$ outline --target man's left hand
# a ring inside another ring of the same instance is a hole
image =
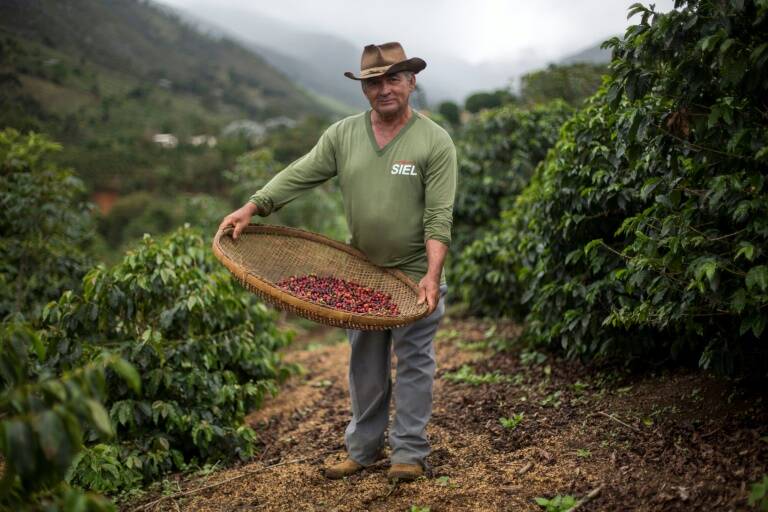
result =
[[[428,276],[424,276],[419,283],[419,299],[417,304],[421,305],[426,301],[428,305],[428,314],[431,314],[437,307],[439,300],[439,278],[435,278]]]

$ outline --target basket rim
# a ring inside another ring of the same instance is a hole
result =
[[[284,291],[273,283],[234,261],[221,247],[221,239],[225,236],[230,236],[234,229],[230,226],[223,229],[219,229],[213,239],[212,249],[217,259],[236,277],[279,303],[285,303],[300,311],[352,326],[366,326],[376,328],[395,328],[409,324],[427,316],[428,306],[425,301],[421,313],[404,316],[388,316],[354,313],[311,302]],[[258,223],[249,223],[241,233],[256,233],[280,235],[304,239],[327,245],[347,253],[396,278],[418,295],[419,290],[418,285],[402,271],[378,266],[369,260],[363,252],[351,246],[320,234],[298,228]]]

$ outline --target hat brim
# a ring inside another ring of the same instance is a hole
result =
[[[353,72],[345,72],[344,76],[354,80],[363,80],[389,74],[393,74],[400,71],[410,71],[416,74],[426,68],[426,63],[422,58],[414,57],[396,63],[378,72],[359,76],[355,76]]]

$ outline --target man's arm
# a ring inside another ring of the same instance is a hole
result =
[[[229,226],[234,226],[233,238],[237,239],[242,230],[246,227],[254,214],[266,216],[298,197],[303,192],[321,184],[337,174],[336,157],[333,139],[335,132],[335,124],[325,131],[311,151],[302,157],[293,162],[271,179],[263,188],[252,195],[244,206],[225,217],[219,226],[219,230]]]
[[[263,188],[252,195],[248,201],[258,206],[258,215],[266,216],[300,196],[303,192],[319,185],[336,175],[337,171],[334,142],[336,125],[332,125],[322,135],[310,152],[293,162],[271,179]]]
[[[437,149],[430,160],[424,175],[425,185],[425,208],[423,220],[425,241],[428,264],[427,272],[420,282],[420,303],[427,301],[430,313],[436,308],[439,300],[439,286],[445,259],[451,239],[451,230],[457,180],[457,161],[455,148],[450,138],[446,136],[448,140]]]
[[[418,304],[422,304],[426,300],[429,307],[430,314],[436,308],[439,300],[439,285],[445,258],[448,251],[448,245],[436,240],[431,239],[426,241],[426,249],[428,264],[428,269],[426,275],[419,281],[419,297]]]

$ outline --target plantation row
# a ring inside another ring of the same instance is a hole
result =
[[[244,414],[257,407],[296,367],[281,363],[275,352],[290,339],[276,330],[272,313],[242,290],[213,258],[201,235],[185,226],[159,242],[148,236],[118,264],[108,269],[101,265],[90,268],[86,253],[93,224],[86,206],[76,200],[82,184],[69,172],[49,163],[49,153],[57,147],[38,135],[22,136],[8,129],[0,134],[0,213],[3,292],[0,305],[4,319],[0,327],[0,411],[0,448],[4,457],[5,486],[0,495],[0,506],[15,510],[31,507],[52,510],[110,510],[114,505],[97,495],[83,494],[82,489],[123,497],[172,471],[189,471],[220,460],[252,457],[257,434],[243,423]]]
[[[487,141],[481,161],[465,164],[479,190],[459,200],[457,222],[469,232],[486,221],[494,221],[453,263],[452,280],[474,313],[511,317],[525,322],[525,337],[532,342],[561,348],[571,357],[604,357],[628,362],[640,358],[692,360],[721,372],[765,374],[768,367],[766,320],[768,316],[768,102],[768,2],[760,1],[677,1],[678,10],[659,15],[637,3],[630,10],[641,22],[629,28],[623,40],[616,38],[605,43],[614,49],[614,60],[600,90],[562,126],[556,141],[519,195],[510,197],[528,177],[539,144],[545,144],[557,117],[543,128],[531,128],[528,121],[540,111],[490,111],[475,126]],[[497,159],[506,142],[520,140],[514,150]],[[489,211],[472,211],[487,195],[491,199]],[[508,188],[500,201],[494,195],[501,179]],[[504,209],[498,218],[492,218],[497,207]],[[507,133],[512,117],[517,124]]]

